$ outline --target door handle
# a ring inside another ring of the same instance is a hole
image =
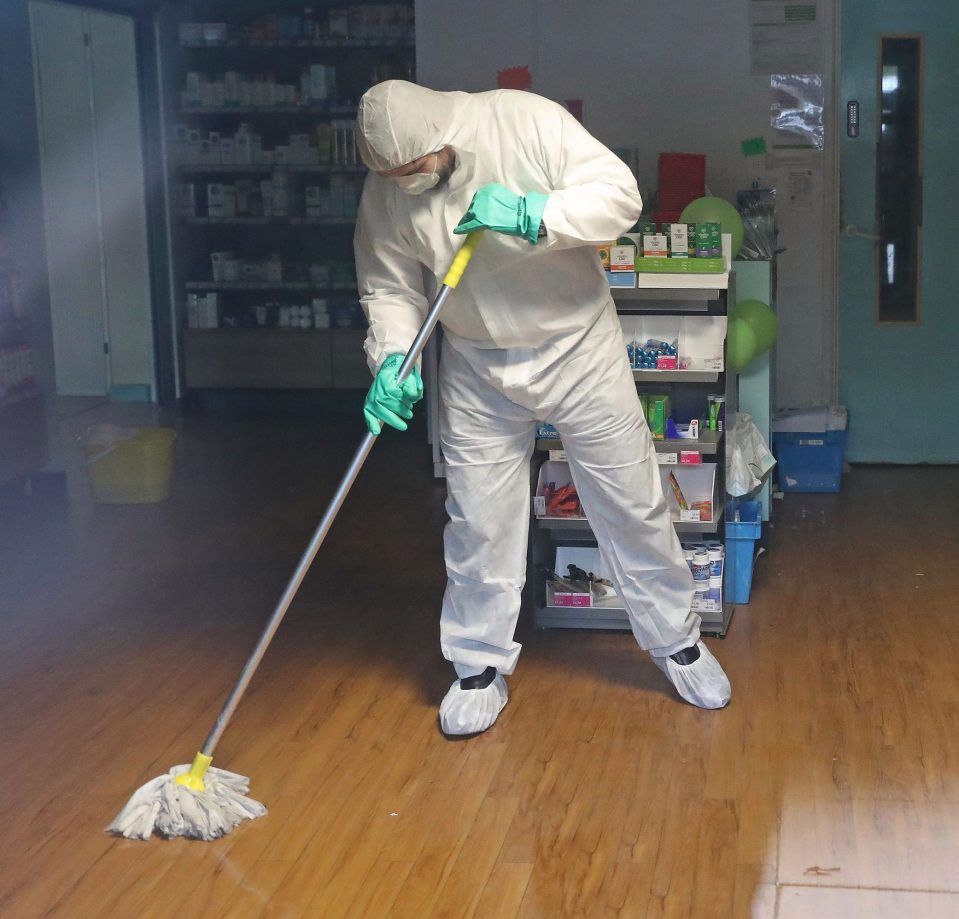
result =
[[[881,237],[875,234],[864,232],[854,225],[850,224],[843,225],[842,231],[847,237],[854,238],[859,238],[877,242],[880,241]]]

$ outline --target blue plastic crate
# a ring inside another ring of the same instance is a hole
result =
[[[727,507],[725,522],[726,552],[725,563],[725,589],[727,602],[738,604],[748,604],[750,596],[756,544],[761,535],[762,519],[762,501],[739,501],[730,503]],[[735,519],[738,511],[739,521]]]
[[[821,493],[835,493],[840,491],[846,436],[846,431],[807,432],[773,432],[773,449],[778,461],[778,483],[783,492]]]

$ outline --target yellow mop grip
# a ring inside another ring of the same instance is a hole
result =
[[[455,289],[472,257],[474,251],[482,235],[482,231],[476,231],[467,235],[466,240],[459,250],[443,281],[444,285]]]
[[[178,776],[174,779],[176,784],[185,786],[194,791],[202,792],[206,789],[203,779],[208,769],[212,762],[212,756],[207,756],[198,752],[196,755],[189,771]]]

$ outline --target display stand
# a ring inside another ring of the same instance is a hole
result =
[[[544,568],[554,569],[557,548],[565,546],[596,546],[587,520],[534,519],[531,528],[528,562],[527,594],[537,628],[629,629],[626,609],[605,606],[579,607],[548,605]],[[734,275],[725,274],[708,276],[641,275],[640,287],[611,290],[619,315],[684,316],[695,322],[696,317],[726,316],[729,302],[735,302]],[[699,451],[702,464],[715,463],[714,514],[710,522],[675,521],[674,525],[682,541],[713,540],[724,542],[723,513],[725,501],[725,441],[722,433],[703,432],[698,441],[682,440],[655,441],[655,445],[660,464],[673,461],[678,451]],[[724,371],[635,371],[634,376],[640,389],[652,387],[672,394],[675,402],[677,398],[705,403],[707,394],[721,393],[725,394],[727,418],[733,417],[738,405],[735,374]],[[708,612],[696,610],[702,618],[702,633],[725,637],[734,611],[733,605],[725,602],[720,609]],[[544,438],[537,441],[537,455],[542,461],[550,457],[550,451],[562,451],[562,443],[557,440]],[[536,482],[537,468],[533,469],[532,482]]]

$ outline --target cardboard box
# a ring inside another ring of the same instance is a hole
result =
[[[668,257],[668,238],[663,234],[643,234],[643,253],[644,257]]]
[[[609,267],[611,272],[635,272],[635,266],[636,248],[631,245],[613,245],[609,251]]]
[[[646,395],[647,419],[650,432],[654,440],[660,441],[665,440],[667,421],[671,415],[671,408],[670,397],[664,394]]]
[[[232,184],[210,183],[207,187],[207,201],[208,215],[212,218],[232,218],[236,216],[236,189]]]
[[[688,258],[689,254],[689,247],[687,231],[687,226],[683,223],[676,223],[671,225],[670,234],[670,247],[669,256],[673,258]]]

